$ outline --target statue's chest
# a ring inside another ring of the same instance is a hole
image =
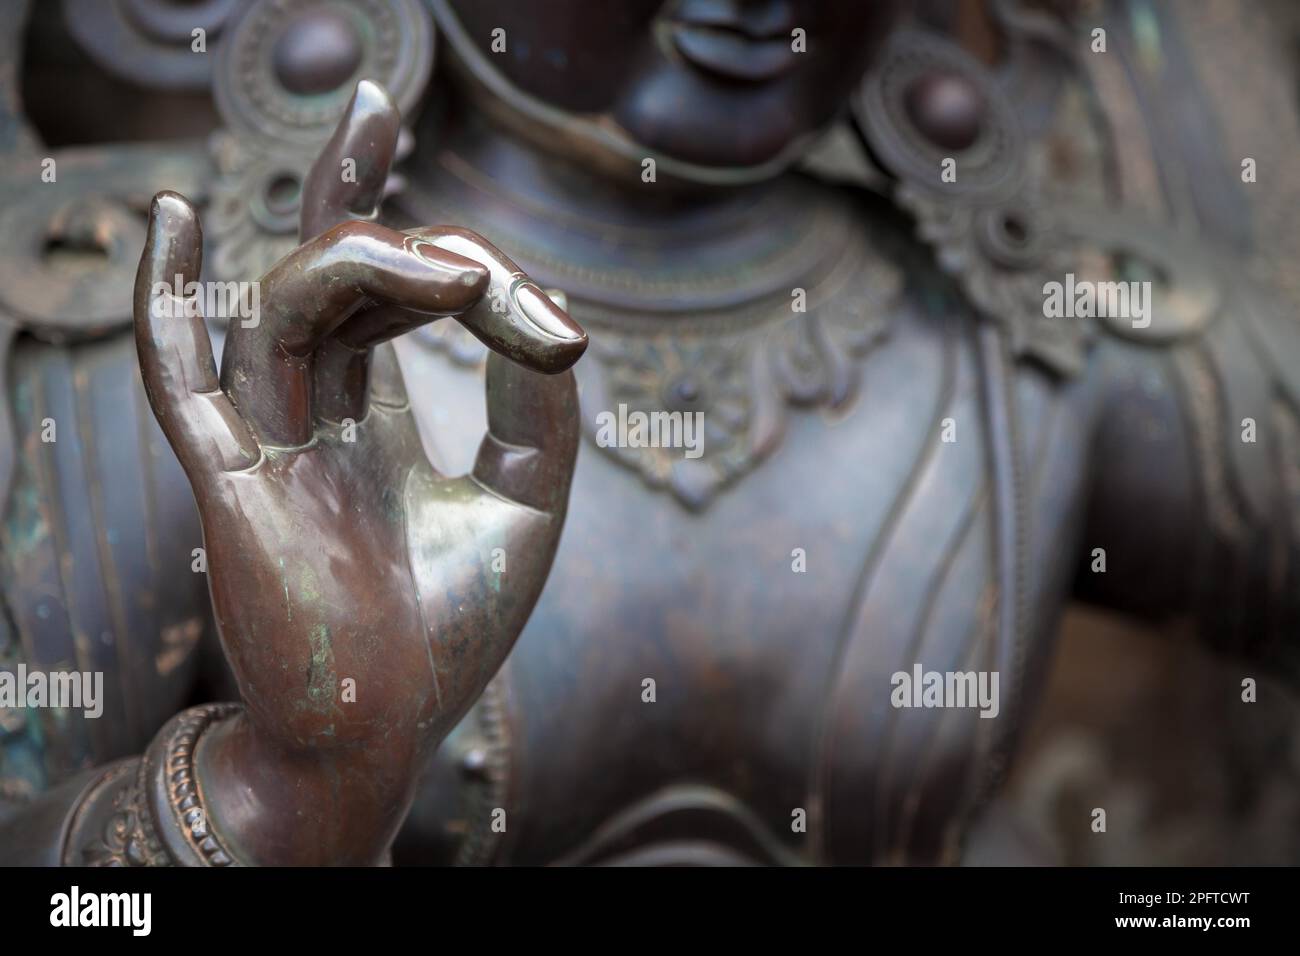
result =
[[[726,845],[746,859],[823,859],[837,817],[856,815],[843,801],[891,776],[882,814],[933,786],[931,770],[967,774],[974,795],[998,734],[976,713],[903,712],[891,706],[892,676],[899,671],[1008,671],[1020,666],[1023,649],[998,632],[1004,569],[1023,566],[1029,549],[1000,562],[999,542],[1016,538],[1000,525],[987,381],[970,325],[900,307],[890,323],[838,323],[821,316],[735,336],[593,334],[592,354],[578,368],[587,437],[581,450],[564,535],[546,591],[503,673],[496,737],[506,740],[509,792],[519,795],[518,832],[508,843],[514,860],[599,859],[658,844],[680,831]],[[419,373],[428,358],[408,349],[408,382],[430,432],[469,425],[458,410],[481,405],[474,376],[458,372],[460,399],[446,400],[447,366]],[[916,827],[917,855],[931,855],[965,805],[956,800]],[[838,827],[836,858],[877,857],[894,849],[871,825],[853,841]],[[1058,596],[1064,570],[1027,582],[1010,598],[1037,608],[1047,590]],[[1032,403],[1023,427],[1038,444],[1043,424]],[[1022,482],[1004,503],[1034,511]],[[1000,696],[1016,694],[1014,674],[998,681]]]

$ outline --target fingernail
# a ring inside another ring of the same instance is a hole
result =
[[[525,318],[539,331],[551,337],[571,342],[585,342],[586,334],[568,314],[553,303],[540,287],[530,281],[518,283],[511,292],[516,305]]]
[[[474,286],[488,283],[491,273],[488,267],[472,259],[444,249],[424,239],[408,236],[403,241],[405,249],[424,262],[439,269],[457,272],[461,281],[467,286]]]

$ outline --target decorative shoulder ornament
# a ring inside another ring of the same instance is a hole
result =
[[[954,278],[982,319],[1001,326],[1015,355],[1033,360],[1061,376],[1073,376],[1082,370],[1089,344],[1098,329],[1155,345],[1196,334],[1221,312],[1224,281],[1214,257],[1191,238],[1143,220],[1126,211],[1055,196],[1043,165],[1030,162],[1034,147],[1005,88],[988,69],[951,41],[911,28],[894,34],[879,64],[864,81],[851,105],[856,125],[869,155],[894,181],[893,199],[914,218],[918,236],[930,246],[941,269]]]

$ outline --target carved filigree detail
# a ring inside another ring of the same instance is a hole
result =
[[[1061,279],[1071,264],[1053,219],[1032,196],[1028,141],[1007,96],[988,70],[949,40],[911,29],[893,35],[880,64],[864,82],[853,107],[871,154],[899,181],[894,200],[916,219],[918,236],[933,249],[939,266],[956,280],[970,303],[985,320],[995,322],[1007,332],[1014,354],[1036,359],[1059,374],[1072,375],[1082,370],[1092,323],[1044,317],[1043,283]],[[983,110],[977,138],[965,149],[944,148],[930,142],[914,125],[907,104],[910,91],[924,76],[958,75],[978,97]],[[941,163],[953,163],[953,178],[940,177]]]
[[[254,281],[266,273],[273,264],[297,246],[301,185],[315,155],[311,151],[288,148],[273,150],[261,148],[248,139],[224,131],[213,134],[209,148],[218,172],[212,185],[211,201],[204,217],[204,227],[211,249],[207,264],[215,279],[223,281]]]
[[[788,407],[846,409],[858,389],[858,362],[886,334],[903,282],[902,270],[880,251],[851,213],[822,194],[774,190],[760,197],[747,222],[781,221],[779,236],[739,267],[719,268],[708,262],[676,260],[658,270],[638,270],[633,263],[618,258],[570,261],[523,230],[509,238],[510,255],[565,293],[570,313],[590,334],[591,348],[574,370],[579,379],[584,432],[600,453],[635,472],[653,489],[665,491],[690,510],[702,509],[767,457],[780,443]],[[703,455],[687,459],[682,448],[620,447],[599,442],[601,411],[617,415],[620,403],[631,412],[704,413]],[[416,340],[459,366],[476,367],[486,358],[486,349],[456,322],[443,320],[415,331]],[[405,212],[412,220],[480,223],[453,198],[416,189],[405,194]]]
[[[934,249],[938,265],[956,280],[968,300],[985,319],[997,323],[1007,332],[1013,354],[1034,359],[1060,375],[1074,375],[1081,371],[1096,326],[1091,319],[1067,319],[1044,316],[1044,283],[1062,280],[1075,264],[1077,251],[1064,242],[1041,207],[1028,203],[1011,203],[989,206],[961,205],[904,185],[897,190],[896,201],[916,218],[918,236]]]
[[[328,136],[350,96],[357,79],[370,78],[383,85],[393,97],[403,115],[411,111],[426,85],[435,58],[431,19],[418,0],[351,0],[347,3],[321,4],[316,0],[258,0],[243,6],[227,26],[228,36],[217,50],[214,95],[218,106],[229,127],[254,140],[318,145]],[[356,44],[358,61],[351,76],[332,90],[303,93],[288,88],[274,66],[273,47],[301,14],[324,7],[344,21]]]
[[[209,140],[209,151],[217,168],[210,207],[204,214],[204,229],[211,247],[208,264],[215,277],[224,281],[254,281],[297,245],[301,192],[305,176],[341,115],[359,79],[369,78],[383,84],[403,114],[411,112],[426,86],[435,54],[430,17],[417,0],[357,0],[353,3],[322,5],[310,0],[261,0],[244,5],[228,26],[229,35],[218,51],[213,93],[227,126]],[[343,21],[357,45],[358,62],[353,76],[329,91],[309,94],[290,90],[274,68],[270,47],[302,13],[324,6]]]
[[[160,772],[164,775],[173,823],[183,835],[190,847],[206,865],[221,867],[237,864],[236,858],[220,841],[210,826],[210,817],[203,804],[194,766],[194,750],[199,737],[211,725],[239,711],[239,706],[232,704],[213,704],[192,708],[172,719],[151,749],[151,755],[161,743],[157,758]]]
[[[96,840],[81,849],[82,863],[89,866],[106,867],[170,866],[173,862],[165,851],[153,825],[152,814],[147,797],[148,790],[144,760],[115,770],[100,786],[112,786],[115,777],[132,774],[133,778],[129,784],[118,788],[113,796],[113,813],[109,816]]]
[[[789,294],[778,294],[744,308],[741,321],[725,315],[690,321],[637,323],[624,317],[592,317],[575,307],[575,316],[593,327],[591,359],[579,367],[585,433],[599,451],[638,473],[649,487],[669,492],[687,509],[702,510],[723,490],[754,469],[780,444],[788,406],[845,409],[858,390],[858,362],[886,333],[895,298],[903,286],[901,272],[855,235],[824,277],[806,290],[806,312],[794,312]],[[600,440],[602,412],[618,417],[622,406],[631,413],[703,413],[703,440],[700,456],[690,459],[681,447],[623,447]]]
[[[1062,377],[1079,374],[1085,364],[1088,346],[1099,329],[1149,345],[1168,342],[1200,331],[1217,316],[1222,298],[1220,277],[1211,255],[1188,237],[1096,203],[1050,199],[1041,163],[1033,162],[1037,142],[1027,137],[997,78],[949,40],[910,29],[891,36],[888,49],[854,101],[855,115],[869,151],[896,180],[895,201],[915,218],[918,236],[932,248],[939,267],[951,276],[982,319],[1002,327],[1014,355],[1035,360]],[[942,149],[927,141],[910,118],[906,104],[909,91],[921,76],[957,74],[984,105],[978,138],[966,149]],[[1090,283],[1149,282],[1153,295],[1146,323],[1135,323],[1129,315],[1050,316],[1045,305],[1048,283],[1066,284],[1070,276]],[[945,182],[940,165],[951,155],[954,177]]]
[[[951,40],[921,30],[905,29],[891,33],[879,62],[865,79],[853,101],[853,111],[873,155],[886,171],[903,180],[925,185],[957,202],[990,204],[1018,194],[1027,172],[1026,139],[1013,105],[988,69]],[[955,75],[975,91],[983,110],[976,137],[964,147],[940,146],[915,127],[908,103],[917,82],[931,75]],[[945,182],[940,182],[941,163],[954,160],[957,175]]]
[[[178,714],[163,728],[140,760],[115,766],[87,793],[80,812],[93,820],[97,804],[111,796],[111,809],[102,825],[97,826],[94,837],[80,848],[81,864],[95,866],[171,866],[181,862],[212,866],[238,865],[236,859],[211,830],[209,817],[202,802],[193,762],[195,746],[204,729],[240,710],[236,704],[215,704],[196,707]]]

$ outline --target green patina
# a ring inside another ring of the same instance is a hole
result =
[[[305,699],[299,706],[323,713],[333,707],[338,691],[338,680],[335,668],[335,660],[330,629],[327,624],[321,623],[313,626],[308,636],[310,656],[307,671],[307,687]],[[317,577],[313,569],[307,566],[302,572],[293,591],[301,607],[312,608],[321,604],[322,597]],[[281,559],[282,585],[284,589],[289,621],[293,620],[290,582],[284,571],[284,563]]]
[[[32,483],[28,483],[31,476],[19,469],[19,477],[11,497],[11,505],[5,527],[7,538],[6,547],[16,556],[31,554],[49,546],[50,530],[42,509],[42,499],[38,488]]]
[[[24,454],[17,456],[7,512],[6,533],[8,537],[5,547],[16,555],[31,553],[47,547],[50,539],[50,530],[44,514],[44,504],[32,457],[37,454],[36,431],[26,435]],[[31,386],[26,381],[17,385],[13,397],[13,411],[17,421],[31,421],[35,416]]]
[[[314,571],[311,567],[304,567],[299,587],[300,595],[305,604],[312,605],[318,603],[321,599],[319,584]]]
[[[311,651],[311,661],[309,666],[307,696],[310,703],[315,709],[323,711],[333,704],[337,690],[337,676],[334,669],[334,656],[329,628],[322,623],[312,629],[309,639]]]
[[[285,596],[287,620],[292,622],[292,605],[290,597],[288,581],[285,575],[285,567],[283,558],[279,558],[279,562],[282,578],[282,584]]]

